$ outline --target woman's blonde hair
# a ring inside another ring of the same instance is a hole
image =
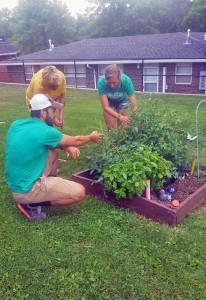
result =
[[[57,68],[54,66],[48,66],[46,67],[45,67],[42,73],[43,85],[48,87],[52,89],[59,87],[60,79]]]
[[[121,72],[119,68],[118,68],[116,64],[111,64],[113,65],[109,65],[105,70],[105,78],[106,80],[111,78],[116,77],[120,78]]]

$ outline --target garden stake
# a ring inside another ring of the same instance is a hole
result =
[[[196,164],[196,160],[194,159],[192,163],[192,165],[190,175],[192,176],[194,173],[195,166]]]
[[[150,180],[146,180],[146,199],[150,200],[151,198],[151,193],[150,184]]]

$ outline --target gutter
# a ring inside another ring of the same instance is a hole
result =
[[[75,60],[75,64],[78,65],[87,64],[85,65],[94,64],[110,64],[115,63],[124,64],[151,63],[174,63],[189,62],[193,63],[202,62],[206,63],[206,58],[192,58],[176,59],[172,58],[174,59],[149,59],[119,60],[95,60],[91,61],[83,60]],[[66,61],[52,60],[44,60],[38,59],[22,60],[10,59],[12,60],[8,60],[0,61],[0,65],[12,66],[15,65],[23,65],[23,61],[24,61],[24,65],[37,65],[41,64],[45,65],[49,64],[68,65],[74,65],[74,61],[70,61],[70,62]]]
[[[9,52],[5,53],[0,53],[0,56],[4,56],[13,55],[17,55],[18,52],[12,53],[7,53]]]

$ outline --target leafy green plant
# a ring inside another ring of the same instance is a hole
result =
[[[106,188],[114,193],[118,199],[127,197],[131,198],[135,195],[142,195],[145,189],[146,185],[146,180],[150,179],[152,188],[161,188],[167,177],[168,179],[171,175],[170,169],[171,165],[171,162],[167,161],[163,158],[156,152],[152,152],[147,146],[142,145],[137,149],[128,153],[127,154],[122,161],[117,162],[107,166],[103,171],[102,177],[105,184]]]
[[[89,149],[86,156],[87,166],[96,177],[96,179],[102,180],[102,172],[107,166],[123,160],[127,153],[136,149],[142,144],[149,146],[153,151],[157,151],[157,153],[165,159],[172,162],[172,173],[178,176],[178,172],[183,172],[188,166],[191,160],[192,151],[190,151],[191,144],[186,139],[189,126],[189,117],[185,114],[172,110],[164,108],[159,101],[151,100],[145,101],[137,115],[131,116],[132,121],[126,128],[117,128],[109,133],[108,136],[105,136],[102,143]]]
[[[171,161],[176,168],[180,171],[184,171],[191,160],[191,153],[190,149],[191,145],[187,140],[187,131],[190,131],[189,117],[185,114],[181,113],[177,111],[162,107],[159,101],[147,100],[137,114],[132,116],[132,122],[120,133],[115,133],[112,137],[116,143],[131,144],[143,143],[144,144],[151,147],[151,149],[156,151],[164,158]]]
[[[138,147],[140,143],[134,144],[136,145],[130,144],[116,144],[113,138],[112,137],[114,133],[120,133],[121,135],[121,130],[117,129],[117,132],[116,130],[110,134],[103,137],[101,144],[91,146],[87,151],[86,157],[87,167],[91,170],[91,174],[93,174],[95,178],[99,181],[103,179],[101,175],[102,175],[103,170],[108,166],[117,162],[121,161],[127,156],[128,152],[128,151],[132,151]]]

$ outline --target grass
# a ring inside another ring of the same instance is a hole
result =
[[[12,121],[28,115],[24,101],[25,87],[21,86],[12,87],[0,86],[1,94],[0,106],[1,115],[0,120],[7,123],[0,125],[1,142],[0,147],[0,157],[1,202],[0,219],[0,299],[5,300],[51,300],[146,300],[201,300],[206,299],[206,271],[205,267],[206,253],[206,212],[204,208],[191,214],[175,228],[171,228],[165,225],[152,222],[125,210],[118,209],[89,197],[76,206],[60,208],[46,208],[48,219],[42,222],[30,222],[18,211],[5,182],[4,167],[4,143],[6,132]],[[68,90],[68,99],[65,113],[66,117],[66,125],[63,132],[74,135],[81,133],[87,134],[96,129],[106,131],[96,91],[88,91]],[[202,98],[191,96],[180,96],[156,95],[160,100],[162,105],[175,108],[189,114],[191,124],[195,124],[195,113],[196,105]],[[84,157],[85,149],[90,146],[81,147],[82,156],[75,160],[70,159],[65,163],[60,163],[61,175],[69,179],[71,174],[85,167]],[[201,131],[204,131],[205,109],[204,105],[200,112]],[[143,100],[151,95],[138,95]]]

